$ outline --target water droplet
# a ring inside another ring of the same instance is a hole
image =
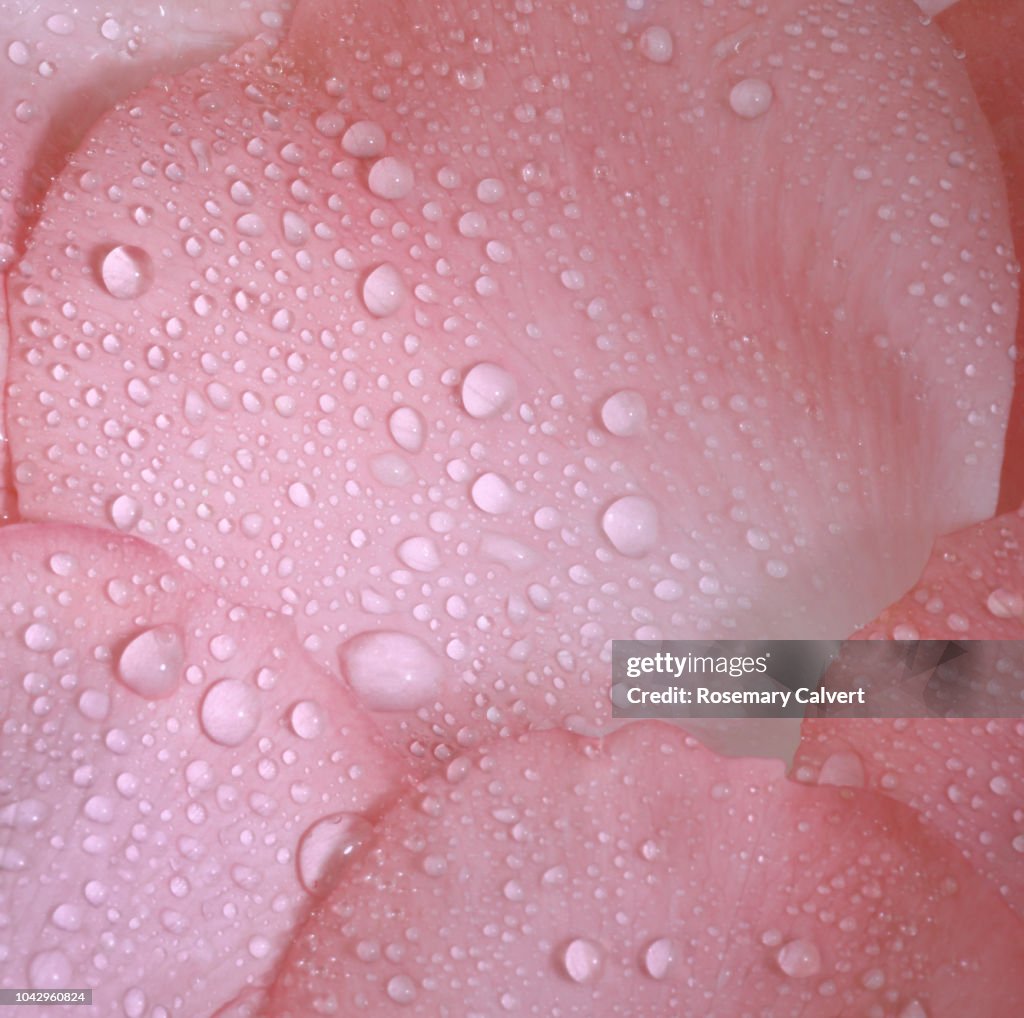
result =
[[[140,296],[147,291],[153,280],[152,260],[147,252],[139,247],[128,245],[119,245],[111,250],[104,256],[101,266],[101,277],[104,287],[111,296],[120,299],[130,299]]]
[[[383,151],[386,143],[386,136],[382,127],[374,122],[365,120],[355,122],[347,129],[342,138],[342,147],[346,153],[358,158],[370,157],[378,154]]]
[[[989,785],[990,790],[995,794],[1001,796],[1006,796],[1010,794],[1012,790],[1011,782],[1003,775],[997,775],[990,780]]]
[[[53,950],[41,952],[33,956],[29,963],[28,970],[29,984],[32,989],[46,989],[67,987],[71,986],[71,965],[66,955],[62,951]]]
[[[401,542],[397,550],[398,558],[409,568],[421,572],[431,572],[440,566],[440,556],[436,544],[432,539],[425,537],[413,537]]]
[[[83,911],[81,907],[67,903],[56,906],[51,915],[51,921],[53,925],[62,930],[73,932],[78,930],[82,927]]]
[[[307,740],[316,738],[323,731],[325,718],[324,712],[317,702],[305,700],[294,704],[290,714],[290,725],[294,733],[299,737]]]
[[[619,437],[630,437],[639,433],[645,428],[647,417],[647,409],[644,397],[636,390],[621,390],[608,398],[601,407],[600,414],[603,425],[612,434]]]
[[[55,14],[46,19],[45,26],[51,33],[61,36],[68,36],[74,33],[74,21],[72,17],[64,14]]]
[[[672,35],[668,30],[660,26],[651,26],[644,31],[640,38],[640,52],[650,61],[657,64],[666,64],[672,59],[674,46]]]
[[[1024,617],[1024,597],[1019,593],[1002,588],[998,588],[990,593],[986,602],[986,607],[991,614],[998,618],[1017,618]]]
[[[177,688],[183,671],[185,654],[181,632],[176,626],[168,624],[147,629],[130,641],[121,653],[117,663],[117,674],[122,683],[138,695],[150,700],[170,696]]]
[[[661,980],[666,977],[676,958],[676,948],[673,942],[667,938],[660,938],[651,943],[645,950],[643,961],[646,972],[654,979]]]
[[[477,199],[484,204],[495,204],[503,198],[506,192],[505,185],[499,180],[495,178],[484,178],[478,184],[476,190]]]
[[[26,627],[23,636],[25,645],[29,650],[39,653],[47,652],[55,647],[57,643],[57,633],[53,627],[45,623],[33,623]]]
[[[24,853],[15,848],[8,846],[0,846],[0,871],[9,872],[17,872],[26,869],[28,865],[28,861]]]
[[[510,569],[517,572],[524,572],[537,563],[537,556],[532,548],[506,535],[490,533],[485,533],[482,537],[480,543],[480,554],[485,558],[501,564]]]
[[[751,78],[737,83],[730,92],[729,101],[732,110],[739,116],[746,119],[755,119],[766,113],[773,103],[774,94],[771,85],[761,79]]]
[[[244,236],[254,238],[262,236],[265,232],[266,227],[264,221],[258,214],[252,213],[246,213],[239,216],[235,221],[235,225],[238,232]]]
[[[421,414],[413,408],[406,406],[401,406],[394,410],[388,418],[389,433],[397,445],[404,450],[411,453],[419,452],[422,448],[424,443],[425,421]]]
[[[200,724],[211,740],[224,746],[238,746],[256,731],[261,712],[257,693],[249,686],[239,679],[224,679],[214,684],[208,691],[203,699],[200,710]]]
[[[863,787],[865,783],[865,776],[863,764],[860,757],[852,751],[842,751],[831,754],[825,761],[821,768],[817,782],[822,785],[853,787]]]
[[[353,690],[366,707],[373,710],[391,711],[410,710],[429,702],[436,694],[441,680],[441,665],[437,657],[419,638],[399,632],[383,630],[364,632],[352,638],[342,645],[339,654],[343,671]]]
[[[404,301],[405,290],[400,273],[394,266],[385,263],[372,270],[364,282],[362,291],[364,304],[369,312],[376,317],[385,317],[397,311]]]
[[[487,419],[502,413],[509,406],[515,395],[516,386],[514,377],[496,364],[484,362],[475,366],[466,374],[461,387],[461,397],[463,406],[469,415],[478,419]]]
[[[601,528],[615,549],[627,557],[643,557],[655,547],[658,536],[658,516],[656,508],[650,500],[639,496],[629,495],[616,500],[604,513],[601,520]]]
[[[307,508],[312,504],[313,496],[309,487],[304,483],[300,481],[291,483],[288,489],[288,497],[292,504],[299,508]]]
[[[50,811],[49,807],[41,800],[29,798],[0,807],[0,827],[14,828],[29,830],[39,826],[48,818]]]
[[[578,938],[571,941],[564,949],[562,956],[562,964],[565,972],[575,983],[584,983],[592,981],[600,974],[603,958],[601,947],[588,939]]]
[[[821,958],[819,950],[815,944],[806,940],[798,939],[783,945],[779,950],[776,957],[780,969],[787,975],[794,978],[807,978],[818,974],[821,969]]]
[[[110,697],[106,692],[99,690],[87,689],[82,691],[78,701],[78,707],[83,716],[94,721],[102,721],[109,715]]]
[[[385,200],[396,200],[406,197],[412,189],[414,182],[413,170],[405,162],[390,156],[386,156],[374,162],[368,175],[368,186],[372,193]]]
[[[476,479],[471,488],[471,497],[473,502],[481,511],[494,515],[506,513],[511,509],[514,501],[514,492],[510,484],[499,475],[489,471]]]
[[[141,514],[141,508],[136,499],[127,495],[121,495],[114,499],[110,506],[110,519],[119,530],[127,531],[137,523]]]
[[[391,978],[387,984],[387,996],[396,1003],[403,1005],[411,1004],[416,999],[416,990],[415,985],[409,977],[404,975],[398,975]]]
[[[768,534],[759,528],[749,528],[746,533],[746,540],[748,545],[755,550],[762,551],[767,551],[771,546],[771,540]]]
[[[66,577],[72,574],[75,568],[75,559],[70,554],[64,553],[54,553],[49,560],[49,566],[52,572],[57,576]]]
[[[929,1018],[928,1012],[917,1000],[910,1000],[898,1014],[898,1018]]]

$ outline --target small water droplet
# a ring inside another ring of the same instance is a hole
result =
[[[807,940],[799,939],[787,943],[780,948],[776,956],[779,967],[787,975],[794,978],[807,978],[818,974],[821,969],[821,958],[819,950],[815,944]]]
[[[603,404],[600,411],[602,424],[612,434],[619,437],[630,437],[639,433],[644,429],[647,419],[647,404],[641,393],[627,389],[614,393]]]
[[[668,63],[672,59],[674,47],[672,34],[662,26],[652,26],[644,30],[640,38],[640,51],[651,63],[662,64]]]
[[[211,740],[224,746],[238,746],[250,737],[257,728],[261,712],[257,693],[249,686],[239,679],[224,679],[212,685],[204,697],[200,709],[200,722],[203,729]]]
[[[564,949],[562,955],[562,967],[571,980],[577,983],[585,983],[593,981],[600,973],[603,960],[603,953],[599,945],[589,940],[582,938],[578,938],[571,941]]]
[[[298,508],[307,508],[313,503],[313,496],[311,490],[305,483],[298,481],[291,484],[288,489],[288,496],[291,503]]]
[[[401,1005],[408,1005],[416,999],[416,986],[408,976],[402,975],[397,975],[388,980],[386,991],[389,998],[394,1002]]]
[[[57,576],[66,577],[72,574],[75,568],[75,559],[70,554],[64,553],[54,553],[49,560],[49,566],[52,572]]]
[[[55,950],[41,952],[33,956],[29,963],[28,970],[29,984],[32,989],[47,989],[67,987],[71,985],[71,965],[67,957],[63,952]]]
[[[763,80],[755,78],[750,78],[737,83],[730,92],[729,100],[730,106],[737,115],[745,119],[755,119],[765,114],[773,103],[774,94],[771,85]]]
[[[174,625],[167,624],[145,630],[127,644],[117,661],[117,674],[122,683],[138,695],[150,700],[167,697],[177,689],[184,666],[184,644],[180,630]]]
[[[400,632],[383,630],[365,632],[355,636],[342,645],[339,654],[343,671],[351,687],[365,706],[372,710],[392,711],[411,710],[428,702],[436,695],[441,679],[441,664],[435,654],[419,638]]]
[[[59,36],[68,36],[73,34],[75,25],[73,18],[68,15],[62,14],[55,14],[47,18],[45,24],[47,29],[52,33]]]
[[[101,266],[101,279],[104,287],[111,296],[120,299],[130,299],[140,296],[148,290],[153,280],[152,260],[146,251],[136,246],[128,245],[120,245],[110,250],[104,257]]]
[[[601,519],[601,528],[615,549],[627,557],[643,557],[655,547],[658,537],[658,511],[651,501],[643,497],[630,495],[618,499],[606,509]]]
[[[821,768],[817,782],[822,785],[853,787],[863,787],[865,783],[865,776],[863,764],[860,757],[852,751],[842,751],[831,754],[825,761]]]
[[[432,539],[425,537],[411,537],[400,543],[397,550],[398,557],[408,568],[421,572],[429,572],[438,568],[441,563],[440,557],[436,544]]]
[[[57,643],[57,632],[51,625],[44,623],[33,623],[26,627],[23,636],[25,645],[29,650],[39,653],[43,653],[53,649]]]
[[[353,123],[345,132],[342,138],[342,148],[347,154],[359,158],[364,158],[376,155],[383,151],[386,143],[386,136],[382,127],[375,122],[364,120]]]
[[[290,713],[289,719],[292,730],[298,737],[308,740],[313,739],[320,735],[324,728],[325,718],[324,712],[318,703],[313,701],[305,700],[295,704]]]
[[[126,531],[133,527],[138,521],[141,515],[141,508],[137,500],[128,495],[121,495],[114,499],[110,506],[110,519],[119,530]]]
[[[363,301],[369,313],[377,317],[385,317],[394,313],[402,305],[405,295],[405,288],[400,274],[394,266],[385,263],[372,270],[364,282],[362,291]]]
[[[644,967],[647,973],[654,979],[661,980],[666,977],[676,958],[676,948],[672,940],[665,938],[659,938],[651,943],[644,952]]]
[[[71,932],[78,931],[82,927],[83,911],[81,907],[66,903],[56,906],[51,915],[51,922],[59,929]]]

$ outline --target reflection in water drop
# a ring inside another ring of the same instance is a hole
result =
[[[200,722],[203,730],[212,741],[227,746],[238,746],[256,730],[260,715],[260,704],[255,690],[242,681],[235,679],[225,679],[214,684],[205,695],[200,710]]]
[[[153,280],[152,260],[147,252],[141,248],[129,245],[120,245],[110,250],[103,258],[100,269],[101,280],[104,287],[111,296],[120,299],[130,299],[138,297],[148,290]]]
[[[562,965],[565,972],[574,982],[583,983],[592,981],[599,975],[602,967],[603,953],[599,945],[589,940],[582,938],[578,938],[571,941],[565,948],[562,955]]]
[[[363,817],[353,813],[341,812],[320,819],[307,829],[299,841],[297,856],[299,880],[310,894],[318,894],[324,891],[329,878],[336,870],[338,865],[349,858],[368,841],[373,829],[371,824]]]
[[[138,695],[148,699],[165,698],[175,691],[181,678],[184,661],[184,645],[180,631],[173,625],[162,625],[145,630],[135,637],[123,650],[117,663],[117,674],[122,683]]]

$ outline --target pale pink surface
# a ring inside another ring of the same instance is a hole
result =
[[[478,19],[432,5],[304,4],[276,57],[271,37],[143,91],[100,119],[49,192],[10,285],[13,332],[8,415],[21,514],[50,524],[0,533],[7,558],[3,798],[2,897],[17,923],[0,970],[1,985],[92,985],[112,1015],[453,1014],[579,1014],[1008,1015],[1021,1008],[1020,731],[1016,722],[807,722],[794,777],[834,788],[794,786],[773,761],[727,761],[655,724],[592,741],[561,732],[499,737],[548,725],[591,731],[607,722],[608,640],[632,636],[841,636],[885,609],[871,631],[1018,638],[1019,517],[978,525],[1016,483],[1004,464],[1017,298],[1006,183],[1014,114],[981,87],[985,117],[951,48],[908,5],[824,3],[773,8],[518,4]],[[187,634],[188,681],[160,700],[140,701],[114,673],[127,636],[171,619]],[[303,890],[301,860],[320,859],[309,827],[343,810],[377,823],[361,859]],[[118,608],[107,581],[123,572],[140,601]],[[379,725],[424,782],[400,796],[408,764],[376,737]],[[991,30],[960,7],[960,45]],[[202,705],[217,694],[225,707],[203,733]],[[52,141],[58,99],[38,89]],[[288,661],[271,690],[261,660]],[[344,681],[379,709],[359,711]]]

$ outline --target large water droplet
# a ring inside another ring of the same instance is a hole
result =
[[[145,630],[127,644],[117,661],[117,674],[122,683],[138,695],[148,699],[162,698],[171,695],[176,689],[180,680],[184,663],[184,646],[181,632],[176,626],[167,624]]]
[[[104,287],[111,296],[120,299],[130,299],[140,296],[148,290],[153,280],[152,260],[147,252],[139,247],[128,245],[119,245],[111,250],[104,256],[101,266],[101,278]]]
[[[761,79],[751,78],[737,83],[730,92],[729,100],[730,106],[737,115],[745,119],[756,119],[768,111],[772,104],[774,95],[771,85]]]
[[[821,960],[820,951],[814,943],[807,940],[799,939],[790,942],[782,946],[777,953],[777,961],[780,968],[786,975],[795,978],[807,978],[818,974],[821,969]]]
[[[656,507],[650,500],[639,496],[629,495],[616,500],[604,513],[601,520],[602,529],[613,546],[622,554],[629,557],[642,557],[654,548],[658,537],[658,515]]]
[[[486,362],[474,366],[466,375],[461,387],[461,399],[466,412],[475,418],[484,419],[493,417],[504,411],[509,405],[514,397],[516,389],[514,377],[496,364]]]
[[[368,177],[368,185],[372,193],[383,199],[398,200],[408,195],[414,185],[414,177],[412,169],[405,162],[390,156],[378,160],[372,165]]]
[[[208,691],[203,699],[200,710],[200,722],[204,731],[213,741],[226,746],[238,746],[256,731],[261,712],[257,694],[250,686],[238,679],[224,679],[214,684]]]
[[[653,978],[659,980],[666,978],[671,967],[675,961],[677,952],[673,941],[668,938],[659,938],[651,943],[645,950],[643,959],[645,971]]]
[[[337,866],[349,858],[370,839],[373,830],[372,825],[363,817],[355,813],[340,812],[318,820],[306,830],[300,839],[297,852],[297,859],[299,878],[304,888],[311,894],[319,894],[326,890],[327,879],[337,872]]]
[[[376,317],[385,317],[396,312],[403,302],[405,290],[400,273],[394,266],[385,263],[372,270],[364,282],[362,291],[364,304],[369,312]]]
[[[357,696],[369,709],[387,711],[411,710],[428,702],[436,695],[441,679],[441,664],[425,643],[416,637],[399,632],[386,630],[365,632],[352,638],[342,645],[339,654],[344,674]]]
[[[562,956],[562,965],[565,972],[574,982],[583,983],[592,981],[600,974],[603,960],[603,952],[599,945],[589,940],[582,938],[578,938],[571,941],[564,949]]]

